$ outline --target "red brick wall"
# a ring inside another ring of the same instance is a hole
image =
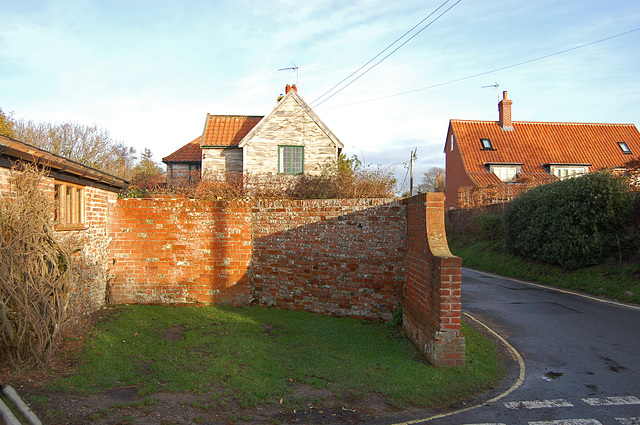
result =
[[[321,200],[256,202],[253,206],[253,260],[250,273],[254,288],[254,297],[261,303],[287,309],[307,310],[325,314],[389,319],[400,302],[405,278],[404,264],[405,250],[405,206],[400,202],[381,199],[353,199],[349,200]]]
[[[452,255],[449,251],[444,228],[444,195],[440,193],[429,193],[415,196],[407,200],[407,226],[406,287],[403,308],[404,326],[408,336],[429,359],[432,364],[446,367],[463,366],[465,362],[464,339],[460,333],[461,302],[461,259]]]
[[[251,257],[251,229],[250,204],[243,202],[208,202],[185,199],[160,198],[156,199],[119,199],[111,214],[112,255],[113,259],[111,289],[112,301],[116,303],[216,303],[220,302],[241,303],[247,302],[250,293],[246,274]]]
[[[245,303],[255,302],[287,309],[312,311],[325,314],[390,320],[395,309],[402,303],[404,314],[404,326],[409,336],[436,366],[464,366],[464,339],[460,334],[460,260],[449,252],[444,231],[444,194],[423,194],[403,201],[378,199],[239,202],[217,203],[180,199],[120,199],[112,210],[111,221],[112,252],[114,259],[111,289],[114,303],[213,303],[222,302]]]

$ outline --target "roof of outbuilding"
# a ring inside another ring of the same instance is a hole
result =
[[[186,163],[197,162],[201,162],[202,152],[200,144],[202,137],[201,135],[192,141],[178,149],[178,150],[167,156],[162,158],[162,162],[166,163],[171,162]]]
[[[201,142],[201,147],[236,147],[240,142],[261,120],[264,116],[242,116],[220,115],[209,115],[208,113],[203,136]]]
[[[121,178],[87,166],[69,159],[14,139],[0,135],[0,166],[6,167],[10,167],[17,161],[26,161],[46,168],[52,177],[75,182],[77,181],[86,184],[92,184],[103,189],[111,191],[118,191],[125,188],[129,185],[128,181]]]
[[[513,131],[504,131],[497,121],[450,120],[450,127],[469,177],[479,186],[501,183],[496,175],[488,171],[486,164],[522,164],[522,175],[537,179],[549,179],[549,174],[545,167],[551,164],[588,164],[590,171],[606,168],[620,167],[633,158],[640,157],[640,134],[634,124],[561,123],[513,121]],[[480,139],[490,139],[493,150],[484,150]],[[624,153],[618,142],[625,142],[632,153]]]

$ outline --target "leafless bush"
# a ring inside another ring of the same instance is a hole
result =
[[[71,247],[54,239],[52,197],[46,193],[45,176],[33,166],[23,165],[19,172],[15,167],[11,174],[9,194],[0,194],[0,361],[5,364],[43,367],[47,365],[60,339],[61,332],[67,321],[67,309],[72,289],[71,260]]]
[[[388,198],[394,196],[395,180],[391,172],[378,167],[362,167],[358,161],[342,159],[335,163],[327,163],[320,175],[279,175],[231,173],[207,173],[201,180],[191,175],[182,175],[183,178],[174,178],[169,185],[131,186],[123,197],[153,197],[175,195],[198,199],[215,200],[250,199],[313,199],[346,198]]]

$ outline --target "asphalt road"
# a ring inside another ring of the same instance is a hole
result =
[[[545,287],[532,285],[471,270],[463,269],[462,298],[463,310],[495,331],[517,351],[509,368],[509,375],[496,395],[499,399],[465,411],[424,421],[429,424],[456,424],[611,425],[640,425],[640,307],[605,302]]]

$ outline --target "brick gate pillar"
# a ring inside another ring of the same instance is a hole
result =
[[[465,341],[460,331],[461,309],[461,258],[451,255],[446,238],[444,220],[444,193],[429,193],[417,195],[405,200],[407,207],[407,233],[406,288],[403,303],[403,326],[409,337],[414,343],[427,357],[432,364],[439,367],[465,366]]]

